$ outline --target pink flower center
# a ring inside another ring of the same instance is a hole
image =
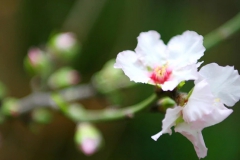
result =
[[[166,67],[168,66],[166,65],[160,67],[156,67],[153,71],[150,76],[151,80],[156,84],[162,84],[168,80],[169,80],[170,76],[172,72],[172,70]]]

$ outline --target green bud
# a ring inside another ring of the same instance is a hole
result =
[[[77,71],[72,69],[73,68],[68,67],[64,67],[60,69],[55,72],[49,77],[48,82],[49,87],[53,89],[57,89],[70,86],[79,83],[80,77]]]
[[[48,46],[51,52],[55,57],[64,61],[68,62],[74,59],[78,52],[79,52],[80,48],[80,46],[77,40],[76,41],[76,37],[73,33],[67,32],[65,33],[61,33],[53,35],[50,39],[49,45]]]
[[[50,122],[52,119],[52,115],[49,110],[48,110],[45,108],[37,108],[33,110],[31,116],[32,114],[32,118],[34,122],[46,124]]]
[[[3,100],[2,111],[2,112],[4,115],[17,116],[18,114],[19,109],[18,100],[14,98],[6,98]]]
[[[134,83],[130,81],[128,77],[124,75],[124,74],[121,69],[116,69],[113,67],[115,62],[114,58],[105,64],[102,70],[97,73],[93,76],[93,83],[98,90],[103,93],[107,93],[113,91],[117,89],[134,85]]]
[[[167,108],[174,107],[176,104],[174,100],[168,97],[163,97],[165,98],[160,99],[158,103],[163,106],[165,107],[163,108]]]
[[[91,155],[98,151],[102,143],[102,136],[99,130],[92,125],[93,124],[87,123],[82,123],[78,124],[75,135],[75,141],[79,149],[86,155]]]
[[[35,74],[43,74],[44,72],[48,72],[50,65],[51,64],[49,59],[45,53],[41,50],[38,48],[30,48],[28,52],[27,56],[24,61],[24,65],[26,69],[29,73],[34,75]]]
[[[161,98],[158,102],[159,110],[164,112],[169,108],[176,106],[176,102],[172,99],[168,97],[163,97],[165,98]]]

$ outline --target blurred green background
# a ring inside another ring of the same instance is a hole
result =
[[[240,0],[170,0],[63,0],[43,0],[39,1],[27,0],[0,0],[0,7],[0,61],[0,79],[10,88],[10,95],[20,98],[30,93],[29,82],[30,78],[23,69],[23,60],[30,46],[40,46],[45,44],[51,34],[55,32],[68,31],[76,33],[82,45],[82,51],[72,65],[81,72],[82,83],[88,82],[93,74],[101,69],[108,60],[115,57],[121,51],[134,49],[137,43],[136,38],[140,32],[151,30],[158,30],[166,44],[170,38],[187,30],[193,30],[202,35],[207,34],[237,14],[240,10]],[[162,136],[157,142],[153,141],[150,136],[160,131],[163,114],[153,113],[140,113],[131,120],[126,120],[96,124],[102,132],[105,139],[104,147],[95,155],[88,157],[77,150],[73,138],[76,125],[59,113],[55,113],[53,120],[50,124],[41,126],[39,133],[33,133],[29,130],[29,126],[20,119],[12,119],[0,126],[0,160],[76,160],[80,159],[107,160],[198,160],[197,156],[191,143],[181,135],[174,132],[172,136],[166,135]],[[208,151],[207,160],[236,160],[240,159],[240,108],[239,102],[234,108],[233,114],[221,123],[203,130],[203,134]],[[221,65],[234,65],[236,69],[240,70],[240,53],[239,48],[240,34],[238,33],[214,48],[205,51],[204,64],[215,62]],[[132,90],[123,91],[123,104],[132,104],[141,100],[152,92],[152,86],[141,85]],[[103,108],[104,104],[102,98],[95,98],[82,102],[89,108]]]

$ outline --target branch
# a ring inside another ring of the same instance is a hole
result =
[[[19,108],[19,114],[27,112],[33,109],[33,108],[42,107],[47,107],[58,108],[56,104],[53,100],[51,96],[52,94],[52,92],[35,92],[19,100],[19,104],[18,102]],[[96,95],[96,92],[92,85],[88,84],[83,84],[81,85],[75,86],[65,89],[61,90],[58,92],[61,97],[63,100],[64,101],[68,102],[85,99],[93,96]]]
[[[207,49],[211,48],[216,45],[228,38],[238,31],[239,31],[240,27],[240,13],[237,14],[237,15],[215,30],[210,33],[204,37],[204,45]]]
[[[135,114],[145,109],[150,106],[157,100],[157,96],[154,94],[152,95],[143,101],[137,104],[123,108],[117,109],[109,109],[111,108],[100,110],[88,110],[82,114],[80,112],[79,116],[75,116],[75,114],[66,114],[69,118],[76,122],[85,122],[83,121],[92,122],[98,122],[115,120],[133,117]]]

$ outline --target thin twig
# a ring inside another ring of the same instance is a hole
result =
[[[78,115],[80,116],[73,116],[73,114],[66,114],[69,118],[76,122],[85,122],[83,121],[92,122],[96,122],[109,121],[127,118],[131,118],[132,117],[137,113],[145,109],[150,106],[157,100],[157,96],[154,94],[152,95],[143,101],[137,104],[123,108],[117,109],[113,109],[109,108],[101,110],[87,110],[84,115],[80,114]]]
[[[240,14],[239,12],[236,16],[231,19],[215,30],[211,32],[207,35],[204,38],[204,46],[208,49],[213,47],[214,46],[227,39],[238,31],[240,30]]]
[[[50,107],[55,108],[57,107],[56,103],[52,100],[51,95],[52,97],[52,92],[35,92],[19,100],[18,107],[19,105],[19,113],[22,113],[27,112],[33,109],[33,108],[42,107]],[[88,84],[83,84],[81,85],[75,86],[65,89],[61,90],[58,92],[57,93],[61,96],[64,101],[68,102],[85,99],[93,96],[96,95],[96,92],[92,85]]]

